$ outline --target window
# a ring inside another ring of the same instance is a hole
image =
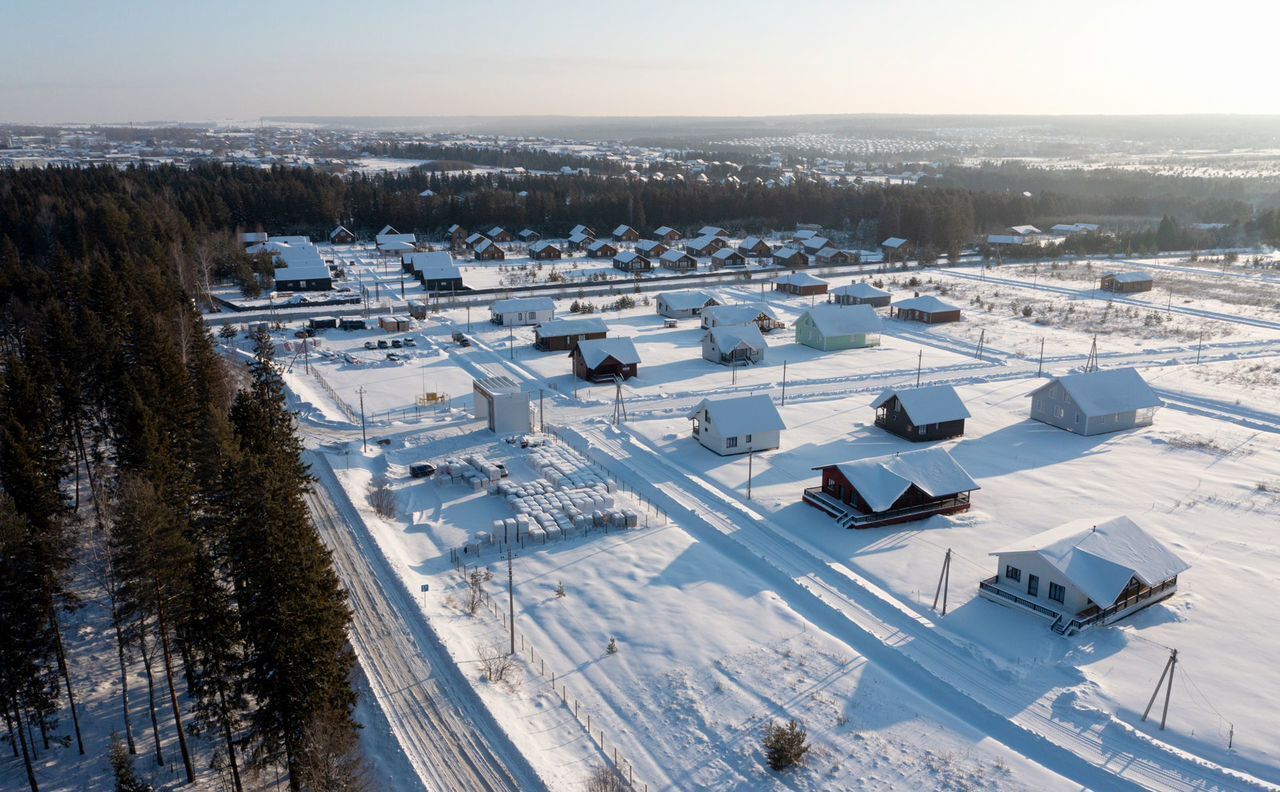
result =
[[[1038,596],[1038,589],[1039,579],[1037,575],[1032,574],[1028,575],[1027,592],[1028,596]]]
[[[752,443],[752,436],[751,434],[747,434],[744,438],[744,442],[748,444]]]
[[[738,445],[738,438],[735,436],[733,437],[726,438],[726,448],[736,448]]]
[[[1048,598],[1059,603],[1063,603],[1065,599],[1065,590],[1064,586],[1058,584],[1050,581],[1048,593]]]
[[[1005,573],[1005,577],[1014,581],[1021,581],[1021,570],[1018,568],[1011,565],[1006,565]]]

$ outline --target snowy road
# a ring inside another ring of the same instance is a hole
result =
[[[377,702],[418,777],[398,780],[396,788],[459,792],[497,792],[501,790],[540,790],[546,787],[484,707],[420,613],[370,537],[343,516],[326,490],[341,491],[320,455],[308,455],[321,486],[306,497],[318,530],[333,554],[334,566],[349,596],[354,614],[350,638]]]
[[[1204,790],[1209,789],[1271,789],[1275,786],[1216,766],[1127,731],[1117,723],[1088,722],[1078,726],[1055,715],[1061,704],[1053,695],[1034,695],[999,669],[973,657],[936,630],[929,621],[773,524],[766,516],[718,492],[636,438],[595,427],[560,432],[592,447],[591,457],[642,489],[700,540],[711,542],[754,574],[774,584],[793,608],[904,684],[1006,746],[1045,767],[1090,789]]]

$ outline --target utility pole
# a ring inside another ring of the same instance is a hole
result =
[[[512,361],[514,358],[514,335],[513,328],[509,328],[509,357]]]
[[[980,338],[976,350],[976,358],[981,361],[983,353],[985,343],[985,328],[980,333]]]
[[[472,332],[471,318],[470,315],[471,306],[469,304],[466,306],[467,322],[467,332],[470,333]]]
[[[304,335],[302,340],[303,344],[304,369],[309,375],[309,365],[308,342],[308,338]]]
[[[752,496],[753,461],[754,449],[750,449],[748,456],[748,471],[747,494],[748,501]]]
[[[918,364],[917,369],[916,388],[920,387],[921,383],[922,367],[922,362],[923,350],[921,349],[918,353]]]
[[[1042,337],[1040,344],[1040,350],[1037,374],[1037,377],[1042,376],[1045,339]]]
[[[361,419],[362,439],[362,451],[367,451],[367,438],[365,417],[363,397],[366,389],[361,385],[357,391],[359,398]]]
[[[540,387],[539,390],[539,430],[540,432],[544,431],[544,418],[543,395],[544,389]]]
[[[514,603],[512,552],[510,544],[508,544],[508,584],[509,606],[509,619],[508,619],[510,634],[510,654],[515,655]]]
[[[1173,674],[1176,668],[1178,651],[1173,648],[1141,719],[1145,723],[1155,700],[1164,684],[1167,675],[1168,679],[1160,724],[1160,729],[1164,731],[1166,722],[1173,679]]]
[[[785,406],[786,392],[787,363],[785,359],[784,362],[781,398],[781,406]]]
[[[1088,373],[1097,369],[1097,358],[1098,354],[1097,349],[1097,337],[1095,333],[1090,351],[1085,368],[1085,372]]]
[[[1171,286],[1169,289],[1167,309],[1167,314],[1171,314],[1171,305],[1173,293],[1173,289]]]
[[[949,571],[952,554],[952,550],[948,548],[945,555],[941,572],[932,607],[933,610],[937,611],[939,595],[942,600],[942,609],[940,615],[945,617],[947,608],[947,598],[949,587]]]
[[[1201,358],[1201,352],[1203,344],[1204,333],[1205,332],[1201,331],[1198,342],[1197,349],[1196,364],[1199,365]]]

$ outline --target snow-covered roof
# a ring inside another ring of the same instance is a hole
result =
[[[414,243],[403,240],[390,240],[377,243],[378,248],[383,251],[407,251],[414,250],[416,246]]]
[[[582,224],[579,224],[574,226],[570,233],[571,235],[580,233],[586,235],[590,236],[591,229]]]
[[[728,325],[753,323],[762,314],[777,321],[777,315],[770,306],[759,303],[711,306],[703,312],[703,316],[710,318],[720,324]]]
[[[918,297],[910,298],[893,304],[893,308],[921,311],[927,313],[954,311],[960,310],[957,306],[951,305],[932,295],[924,295]]]
[[[680,233],[675,229],[665,225],[657,228],[654,232],[656,236],[666,236],[673,233]]]
[[[803,249],[815,251],[822,249],[831,244],[827,238],[819,236],[813,236],[803,241]]]
[[[459,224],[455,223],[449,226],[447,230],[450,234],[456,233],[458,231],[463,229]]]
[[[801,241],[807,240],[813,238],[817,235],[817,231],[810,229],[802,229],[795,232],[793,236],[794,239]]]
[[[721,435],[727,437],[772,431],[780,431],[786,428],[778,410],[769,396],[760,394],[746,396],[718,399],[703,399],[688,415],[689,420],[697,417],[705,409],[711,418],[711,423]]]
[[[773,257],[783,259],[788,259],[793,257],[798,254],[803,254],[803,251],[798,248],[791,246],[787,246],[777,249],[773,252]]]
[[[351,232],[342,225],[337,225],[329,234],[329,238],[331,239],[341,233],[345,233],[354,236]]]
[[[505,231],[501,226],[495,226],[487,231],[486,235],[492,238],[502,235]]]
[[[491,248],[498,248],[497,244],[488,238],[483,238],[482,240],[476,243],[473,247],[474,253],[481,253]]]
[[[552,242],[544,240],[533,242],[529,247],[529,252],[536,253],[548,249],[558,249]]]
[[[331,278],[331,273],[327,265],[314,247],[294,247],[284,246],[277,256],[277,260],[281,263],[274,269],[274,277],[276,281],[287,280],[309,280]]]
[[[776,278],[772,281],[775,284],[796,286],[797,287],[825,285],[828,282],[809,274],[802,272],[791,272]]]
[[[1163,406],[1162,401],[1134,368],[1118,368],[1114,369],[1070,374],[1057,377],[1055,381],[1061,383],[1072,400],[1086,416],[1107,415]],[[1031,396],[1053,385],[1051,381],[1032,391]]]
[[[378,236],[388,235],[389,234],[393,235],[397,233],[396,229],[388,224],[383,227],[378,233]]]
[[[405,234],[391,233],[381,233],[376,236],[375,241],[379,247],[383,247],[392,242],[404,242],[412,246],[416,244],[416,238],[414,234],[410,233]]]
[[[660,257],[660,261],[667,263],[676,263],[692,257],[683,251],[672,248],[665,251]]]
[[[843,296],[849,296],[861,299],[865,299],[885,297],[890,296],[888,292],[877,288],[868,283],[854,283],[844,286],[837,287],[831,290],[831,294]]]
[[[931,497],[938,498],[975,490],[981,488],[952,457],[946,449],[939,445],[930,448],[833,464],[875,512],[887,510],[913,484]],[[813,468],[819,470],[826,466]]]
[[[1059,570],[1069,582],[1103,608],[1113,603],[1134,576],[1147,586],[1155,586],[1189,569],[1188,564],[1125,515],[1101,519],[1089,518],[1074,520],[991,553],[996,556],[1018,553],[1034,553]]]
[[[433,197],[436,193],[430,189],[425,189],[419,193],[419,197]]]
[[[309,236],[301,235],[282,235],[278,236],[269,236],[268,242],[277,243],[283,245],[298,247],[305,247],[313,245],[312,241]]]
[[[436,251],[432,252],[416,253],[404,257],[405,263],[409,264],[412,271],[420,274],[427,279],[454,278],[460,277],[460,271],[454,262],[452,255],[446,251]]]
[[[893,249],[899,248],[909,242],[906,239],[897,237],[889,237],[880,244],[884,247],[887,247]]]
[[[670,308],[676,310],[702,309],[715,300],[706,292],[689,290],[691,291],[666,292],[658,294],[657,298]]]
[[[746,324],[719,325],[708,330],[704,337],[709,337],[720,351],[728,351],[741,346],[746,346],[753,350],[762,350],[767,348],[767,344],[757,325],[750,323]]]
[[[877,334],[882,330],[880,317],[876,313],[873,307],[865,304],[844,305],[826,303],[807,309],[800,317],[800,321],[806,316],[811,318],[817,330],[825,337],[834,337],[850,335]]]
[[[587,250],[591,252],[598,252],[607,247],[612,249],[614,247],[604,240],[599,240],[588,245]]]
[[[487,239],[485,235],[479,232],[474,232],[466,237],[465,242],[469,245],[473,245],[481,241]]]
[[[263,242],[268,241],[268,234],[265,232],[241,232],[239,235],[240,242],[245,244]]]
[[[1038,234],[1042,233],[1040,229],[1032,225],[1018,225],[1016,226],[1011,226],[1007,229],[1018,235],[1023,236]]]
[[[741,254],[731,247],[724,247],[712,253],[712,258],[719,260],[725,260],[735,258],[742,258]]]
[[[568,236],[568,241],[577,244],[584,242],[593,238],[584,232],[575,230]]]
[[[623,264],[628,264],[638,259],[647,261],[647,258],[635,251],[630,250],[620,252],[614,257],[614,261]]]
[[[841,254],[848,256],[849,254],[839,248],[832,246],[828,246],[819,250],[815,253],[815,257],[821,259],[832,258]]]
[[[649,252],[660,246],[664,246],[662,242],[655,240],[638,240],[635,246],[637,250],[644,252]]]
[[[763,241],[761,238],[754,236],[748,236],[741,242],[740,247],[751,248],[755,248]]]
[[[549,311],[554,310],[554,301],[547,297],[528,297],[526,298],[510,298],[496,301],[491,304],[491,312],[497,314],[525,311]]]
[[[581,353],[584,363],[590,368],[595,368],[605,361],[610,356],[623,365],[639,364],[640,360],[638,353],[632,339],[623,337],[579,341],[574,348]]]
[[[537,326],[536,331],[540,338],[574,335],[583,335],[608,331],[608,326],[604,319],[596,317],[577,319],[559,319],[545,322]]]
[[[949,385],[934,385],[914,388],[886,389],[871,403],[871,408],[880,408],[895,395],[913,424],[918,426],[970,418],[970,414],[953,387]]]
[[[612,236],[619,237],[627,234],[633,232],[634,229],[627,225],[623,224],[613,229]]]
[[[714,235],[701,235],[687,243],[686,247],[697,249],[704,249],[709,246],[716,243],[718,238]]]
[[[1148,273],[1137,271],[1132,271],[1128,272],[1108,273],[1103,276],[1105,278],[1109,277],[1120,283],[1135,283],[1148,282],[1152,281],[1152,276]]]
[[[1094,232],[1100,230],[1100,225],[1091,223],[1061,223],[1053,225],[1050,230],[1055,233],[1067,233]]]
[[[1024,237],[1013,235],[991,234],[986,237],[987,243],[993,245],[1021,245],[1026,241]]]
[[[703,226],[697,233],[698,237],[711,236],[721,236],[726,234],[725,230],[719,227],[713,226]]]

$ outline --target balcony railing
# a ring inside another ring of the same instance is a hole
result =
[[[1001,588],[997,584],[998,576],[994,576],[980,582],[980,589],[988,592],[1053,619],[1056,621],[1061,619],[1060,613],[1037,603]]]
[[[827,493],[820,487],[812,487],[804,489],[804,499],[832,515],[841,526],[855,528],[869,527],[966,508],[969,504],[969,493],[963,493],[944,499],[921,505],[871,513],[861,512]]]
[[[1069,635],[1095,625],[1104,623],[1115,614],[1123,612],[1144,601],[1159,596],[1176,588],[1177,581],[1176,576],[1154,587],[1143,588],[1131,595],[1120,600],[1105,608],[1100,608],[1095,604],[1081,611],[1069,619],[1063,614],[998,586],[998,575],[979,582],[981,590],[1015,603],[1020,606],[1054,619],[1051,627],[1055,633]]]

